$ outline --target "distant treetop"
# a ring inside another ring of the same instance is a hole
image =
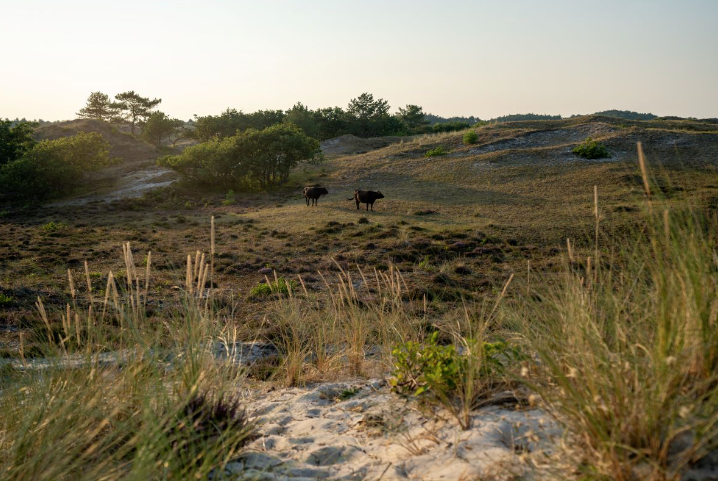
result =
[[[651,120],[657,118],[657,116],[653,114],[649,113],[641,113],[633,111],[623,110],[617,110],[608,110],[594,113],[594,115],[600,115],[605,116],[625,119],[630,120]]]
[[[530,113],[525,114],[513,114],[497,117],[491,121],[502,122],[518,121],[529,120],[561,120],[563,116],[559,115],[538,114]]]

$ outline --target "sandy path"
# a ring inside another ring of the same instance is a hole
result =
[[[156,166],[153,161],[135,164],[128,168],[120,169],[113,168],[100,172],[96,179],[99,182],[112,178],[111,185],[91,194],[64,200],[50,204],[46,207],[78,206],[96,202],[110,202],[116,200],[142,197],[147,191],[171,185],[179,176],[172,170]]]
[[[472,416],[472,428],[463,432],[446,411],[421,412],[417,401],[393,394],[383,380],[361,382],[325,384],[306,389],[294,388],[267,393],[247,403],[254,408],[260,422],[259,437],[251,443],[242,458],[228,466],[222,479],[243,480],[294,480],[327,479],[356,480],[400,479],[404,480],[507,479],[526,471],[528,457],[535,456],[552,447],[552,440],[562,433],[542,410],[516,410],[508,406],[494,406],[481,409]]]

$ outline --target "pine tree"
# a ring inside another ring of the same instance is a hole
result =
[[[116,102],[112,105],[120,112],[120,118],[130,124],[132,133],[134,136],[136,126],[141,125],[149,118],[152,109],[161,103],[161,99],[156,99],[152,100],[140,96],[133,91],[126,91],[115,96]]]
[[[91,93],[87,100],[86,106],[81,109],[76,115],[80,118],[87,118],[108,121],[116,115],[116,110],[110,100],[109,96],[101,92],[97,91]]]

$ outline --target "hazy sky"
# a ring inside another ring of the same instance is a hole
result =
[[[569,115],[615,108],[678,116],[718,117],[718,0],[502,0],[358,0],[253,0],[165,0],[0,0],[0,29],[3,45],[0,60],[0,117],[21,117],[53,120],[74,118],[92,90],[114,95],[125,90],[163,99],[160,109],[184,120],[194,115],[216,114],[228,107],[244,110],[287,109],[298,100],[312,108],[346,104],[365,90],[389,101],[393,110],[408,103],[423,105],[425,111],[445,116],[473,115],[488,119],[502,114],[531,112]]]

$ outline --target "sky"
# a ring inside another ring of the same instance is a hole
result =
[[[389,101],[393,111],[407,104],[420,104],[424,111],[444,116],[475,116],[485,119],[512,113],[581,114],[614,109],[703,118],[718,116],[718,0],[428,0],[253,0],[164,0],[0,0],[0,34],[4,42],[0,59],[0,117],[57,120],[73,119],[93,90],[112,95],[132,89],[143,96],[162,99],[159,109],[176,118],[188,119],[195,115],[218,114],[228,107],[249,112],[261,109],[287,109],[299,101],[312,108],[345,105],[364,91]]]

